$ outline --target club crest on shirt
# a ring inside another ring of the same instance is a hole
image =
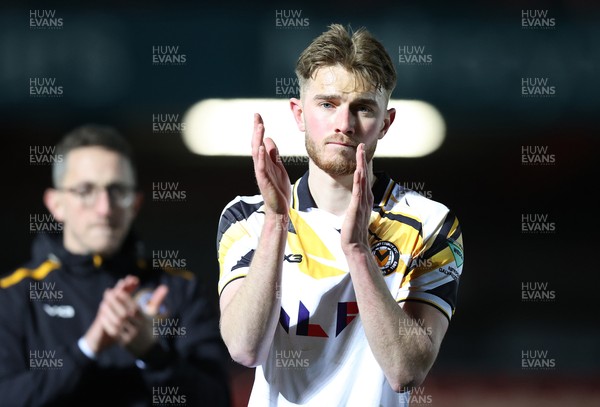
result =
[[[399,261],[400,253],[397,247],[392,243],[388,241],[380,241],[375,243],[371,248],[373,254],[376,262],[381,271],[382,275],[387,276],[394,272],[397,268]]]

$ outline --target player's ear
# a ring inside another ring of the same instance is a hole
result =
[[[53,188],[48,188],[44,191],[43,200],[45,205],[48,210],[52,215],[56,221],[60,222],[64,222],[64,211],[65,213],[64,203],[60,191]]]
[[[390,108],[386,112],[381,131],[379,136],[378,139],[382,139],[385,135],[389,129],[395,118],[396,111],[395,108]]]
[[[290,101],[290,107],[294,116],[298,129],[303,132],[305,131],[305,126],[304,122],[303,113],[302,101],[299,99],[295,98],[291,98]]]

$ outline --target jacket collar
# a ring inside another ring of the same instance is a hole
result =
[[[100,269],[104,269],[118,274],[131,273],[139,268],[139,262],[143,257],[143,248],[140,242],[130,233],[125,240],[120,250],[111,257],[103,257],[99,255],[80,255],[69,252],[64,246],[62,233],[56,234],[41,234],[36,237],[33,243],[32,250],[33,259],[37,261],[43,261],[50,258],[59,262],[62,268],[68,271],[79,274],[85,274],[94,272]]]

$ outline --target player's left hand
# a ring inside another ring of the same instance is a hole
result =
[[[373,198],[367,165],[365,147],[362,142],[357,148],[356,153],[356,168],[354,173],[352,193],[351,201],[347,210],[341,232],[341,242],[344,253],[348,254],[356,250],[369,250],[368,237],[368,232],[373,202]]]

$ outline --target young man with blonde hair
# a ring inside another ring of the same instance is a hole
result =
[[[289,103],[299,130],[304,132],[310,169],[292,185],[273,141],[264,137],[264,125],[259,114],[255,115],[252,154],[260,195],[234,198],[223,210],[217,236],[220,271],[221,334],[234,360],[246,366],[256,367],[250,406],[404,406],[409,404],[411,387],[420,386],[434,362],[454,311],[463,260],[462,237],[458,221],[447,207],[402,187],[383,173],[373,172],[373,157],[378,141],[384,137],[395,119],[395,110],[387,106],[397,79],[393,64],[383,45],[363,28],[352,33],[336,23],[311,43],[299,57],[296,71],[301,87],[300,99],[292,98]]]

